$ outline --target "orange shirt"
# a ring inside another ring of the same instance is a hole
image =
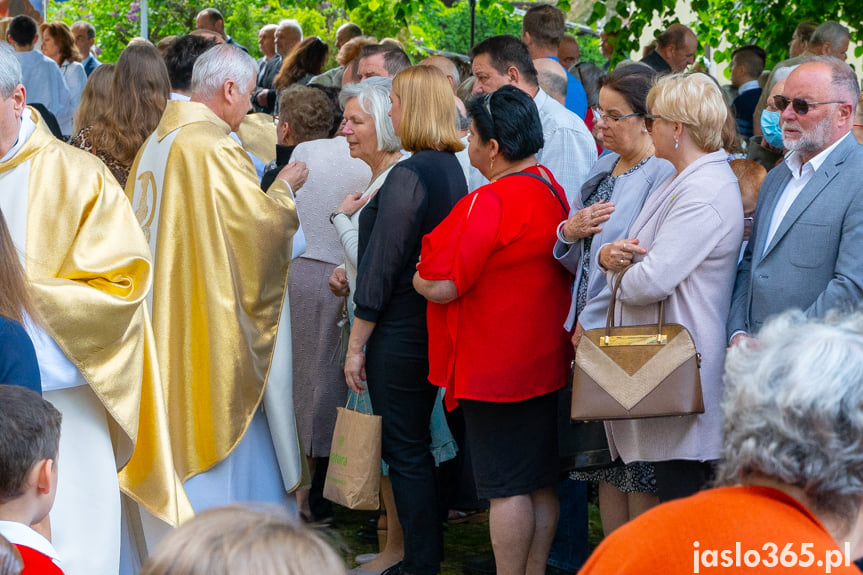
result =
[[[801,504],[781,491],[765,487],[737,487],[707,490],[687,498],[669,502],[649,511],[618,529],[603,541],[580,571],[580,575],[685,574],[733,574],[810,573],[859,574],[850,557],[846,559],[843,554],[848,548],[845,543],[837,544],[816,517]]]

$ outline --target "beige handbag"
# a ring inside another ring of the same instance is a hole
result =
[[[627,268],[616,279],[608,311],[606,327],[586,331],[580,340],[576,353],[572,395],[571,416],[573,420],[605,420],[679,416],[704,412],[700,375],[700,359],[689,331],[680,324],[664,324],[665,300],[659,303],[657,324],[614,327],[614,313],[618,291]]]

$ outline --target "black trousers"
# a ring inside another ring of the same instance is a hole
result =
[[[430,452],[430,419],[439,388],[428,383],[428,337],[424,315],[394,322],[378,323],[366,347],[366,362],[367,382],[374,412],[382,417],[382,457],[389,465],[389,473],[399,517],[404,534],[405,554],[402,566],[403,572],[413,575],[434,575],[439,573],[443,550],[442,525],[439,516],[438,497],[433,458]]]
[[[709,487],[715,476],[715,466],[716,462],[712,461],[669,460],[660,462],[653,462],[655,472],[657,495],[661,502],[687,497]]]

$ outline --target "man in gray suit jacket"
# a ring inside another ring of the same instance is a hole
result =
[[[860,91],[855,74],[847,64],[835,58],[821,56],[799,66],[786,80],[784,101],[778,102],[785,145],[790,152],[783,163],[770,171],[761,188],[751,237],[738,270],[727,328],[731,345],[759,331],[767,318],[791,308],[801,308],[808,316],[822,316],[830,309],[851,310],[863,302],[863,265],[861,257],[863,242],[863,150],[850,132]]]

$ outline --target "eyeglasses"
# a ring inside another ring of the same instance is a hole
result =
[[[806,115],[809,111],[811,107],[824,104],[839,103],[846,103],[843,101],[835,101],[807,102],[806,100],[799,98],[790,99],[783,95],[777,95],[773,97],[774,103],[780,112],[784,111],[790,103],[794,112],[799,115]]]
[[[666,119],[658,115],[644,115],[645,128],[646,128],[648,132],[652,132],[654,125],[655,120],[663,120]]]
[[[602,110],[596,110],[597,117],[597,121],[601,120],[618,122],[625,119],[632,117],[638,117],[643,115],[639,113],[633,113],[621,116],[615,116],[604,113]]]

